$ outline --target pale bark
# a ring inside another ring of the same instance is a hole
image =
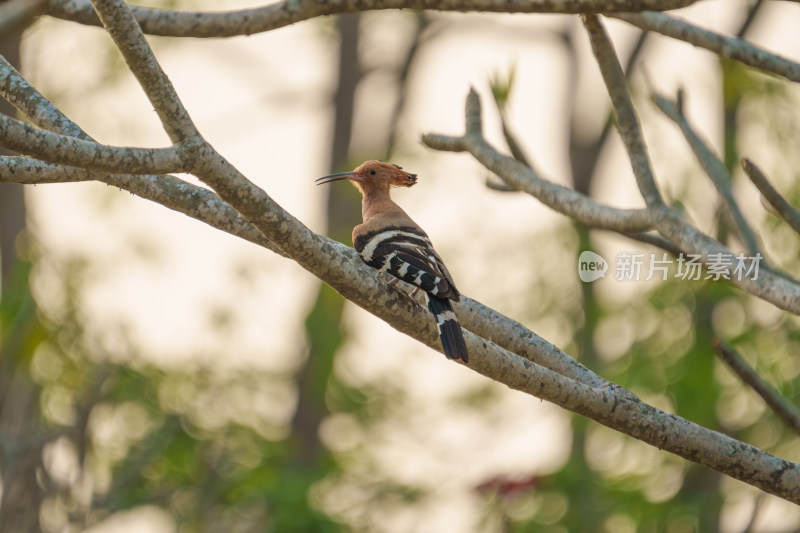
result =
[[[132,12],[146,34],[180,37],[227,37],[239,35],[248,35],[273,30],[316,17],[343,13],[393,9],[404,9],[466,12],[470,11],[512,13],[604,13],[678,9],[692,4],[697,0],[447,0],[330,0],[323,2],[311,0],[286,0],[256,8],[218,12],[187,12],[132,6]],[[48,13],[53,16],[92,25],[99,25],[98,17],[88,0],[56,0],[51,3]]]

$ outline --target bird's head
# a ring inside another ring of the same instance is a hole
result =
[[[362,191],[375,188],[388,190],[391,186],[400,187],[410,187],[417,183],[417,175],[405,171],[399,166],[374,160],[370,160],[363,163],[354,170],[325,176],[316,180],[318,185],[341,180],[349,180]]]

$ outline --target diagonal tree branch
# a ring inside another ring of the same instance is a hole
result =
[[[500,87],[499,83],[493,83],[493,94],[496,107],[500,115],[502,129],[504,137],[513,158],[528,167],[532,166],[522,147],[510,127],[508,118],[505,113],[506,99],[499,96],[499,92],[495,90],[495,86]],[[676,256],[680,254],[679,250],[671,243],[659,236],[644,232],[623,234],[627,238],[660,248]],[[601,149],[609,135],[613,122],[613,110],[604,125],[603,129],[590,151],[593,155],[589,158],[596,161]],[[647,32],[642,32],[628,60],[625,71],[629,72],[633,67],[637,58],[641,52],[647,36]],[[519,189],[511,187],[505,183],[500,183],[487,180],[486,187],[502,192],[518,192]],[[587,186],[582,188],[577,182],[575,188],[579,192],[586,193]],[[587,147],[576,148],[586,153]],[[508,81],[508,89],[511,85],[511,81]]]
[[[721,35],[694,25],[678,18],[663,13],[651,12],[644,13],[622,13],[610,15],[645,30],[654,32],[683,41],[708,50],[721,57],[737,60],[749,66],[776,74],[796,82],[800,81],[800,63],[789,60],[769,52],[742,39]]]
[[[800,234],[800,211],[783,198],[777,190],[773,187],[760,169],[751,161],[745,158],[741,163],[745,172],[769,204],[774,208],[777,213],[796,233]]]
[[[627,86],[627,82],[612,43],[598,17],[591,15],[583,15],[582,19],[589,35],[592,48],[609,93],[617,120],[618,128],[629,156],[639,189],[648,207],[662,206],[663,202],[654,177],[639,123]]]
[[[112,17],[114,2],[95,1],[93,4],[102,23],[120,51],[129,68],[136,77],[148,98],[153,105],[165,129],[173,143],[199,138],[199,134],[188,113],[179,98],[172,84],[153,55],[148,43],[140,31],[128,31],[132,26],[139,30],[138,24],[133,17]],[[131,13],[126,9],[126,13]]]
[[[733,221],[746,248],[753,255],[760,252],[760,246],[754,232],[745,219],[735,199],[730,185],[732,180],[731,176],[724,164],[712,151],[708,145],[699,137],[677,104],[654,92],[651,97],[661,111],[678,125],[705,171],[711,180],[724,202],[727,213]]]
[[[57,107],[30,84],[19,73],[5,58],[0,55],[0,95],[16,108],[33,123],[41,128],[87,141],[94,141],[91,137],[82,131],[80,127],[63,114]]]
[[[466,112],[466,133],[460,137],[431,134],[423,135],[423,143],[434,149],[448,151],[467,151],[484,166],[496,174],[511,186],[529,192],[550,207],[589,227],[614,231],[624,234],[641,232],[653,227],[680,252],[698,255],[703,263],[708,264],[710,255],[730,265],[736,265],[739,258],[723,245],[685,222],[678,214],[664,206],[648,210],[622,210],[598,204],[591,199],[574,191],[539,178],[536,172],[510,157],[501,155],[485,141],[481,133],[480,102],[476,92],[472,89],[467,97]],[[765,269],[759,271],[757,279],[734,275],[732,269],[728,273],[730,281],[742,289],[785,310],[800,314],[800,285],[784,276]]]
[[[434,134],[425,134],[422,138],[423,143],[436,150],[460,152],[466,151],[472,154],[480,163],[500,177],[509,187],[526,192],[555,210],[587,226],[615,231],[622,233],[632,233],[646,231],[653,227],[649,212],[642,209],[618,209],[598,203],[587,196],[542,178],[534,169],[512,158],[499,153],[483,139],[480,100],[477,93],[471,88],[466,101],[466,132],[463,136],[457,137]]]
[[[599,376],[543,338],[537,335],[520,323],[462,294],[461,301],[454,304],[460,322],[463,327],[517,355],[543,366],[570,379],[595,388],[608,388],[619,390],[626,396],[633,396],[630,392]],[[353,249],[343,246],[347,253],[356,261],[360,260]]]
[[[785,398],[776,390],[760,377],[756,371],[731,347],[717,339],[714,344],[716,353],[740,378],[746,384],[762,397],[765,403],[793,429],[796,433],[800,434],[800,409]]]
[[[285,0],[257,8],[218,12],[175,11],[162,9],[130,6],[136,19],[146,34],[179,37],[227,37],[265,32],[317,17],[336,14],[374,10],[403,9],[421,10],[538,13],[561,13],[632,12],[646,10],[666,10],[682,8],[692,4],[697,0],[462,0],[446,3],[435,0],[329,0],[325,2],[310,0]],[[55,17],[91,25],[100,25],[98,18],[88,0],[54,0],[50,5],[49,14]]]

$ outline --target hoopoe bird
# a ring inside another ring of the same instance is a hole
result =
[[[428,236],[390,197],[390,187],[410,187],[417,183],[417,176],[403,170],[399,166],[370,159],[352,171],[333,174],[316,179],[318,185],[346,179],[354,184],[362,194],[362,222],[353,229],[352,237],[355,248],[364,262],[370,266],[416,286],[415,292],[421,288],[427,294],[428,308],[436,319],[443,349],[447,358],[468,362],[468,354],[464,338],[450,301],[459,301],[460,295],[448,270],[435,250]]]

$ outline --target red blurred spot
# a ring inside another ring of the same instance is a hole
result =
[[[535,489],[541,480],[540,476],[533,474],[525,477],[518,477],[512,478],[500,475],[494,477],[476,486],[475,489],[479,492],[484,493],[495,492],[499,496],[503,498],[510,498],[524,494]]]

